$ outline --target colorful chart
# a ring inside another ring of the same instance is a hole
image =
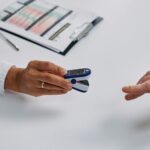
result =
[[[30,31],[35,33],[39,35],[42,35],[43,33],[54,25],[61,19],[70,12],[69,11],[69,10],[64,9],[64,8],[59,7],[57,8],[42,19],[30,29]]]
[[[25,7],[21,10],[15,14],[9,19],[8,18],[7,22],[15,25],[21,28],[26,29],[30,26],[41,17],[46,13],[55,7],[53,6],[55,5],[49,6],[49,9],[46,5],[46,7],[44,7],[40,4],[42,3],[38,1],[35,1]]]

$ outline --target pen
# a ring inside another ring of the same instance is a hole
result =
[[[19,48],[15,46],[17,45],[14,44],[8,39],[0,32],[0,35],[1,39],[2,39],[7,42],[9,46],[13,48],[14,50],[19,51]]]

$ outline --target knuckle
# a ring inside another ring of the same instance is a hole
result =
[[[58,67],[56,64],[49,62],[51,68],[55,71],[57,71]]]
[[[31,69],[30,69],[26,72],[25,76],[26,74],[26,78],[35,78],[36,76],[33,70]]]
[[[33,60],[28,63],[28,67],[31,67],[35,62],[35,60]]]
[[[45,75],[45,80],[51,82],[53,79],[54,78],[50,75]]]
[[[37,60],[33,60],[28,63],[28,68],[30,68],[34,67],[37,62],[40,62]]]
[[[47,69],[50,65],[50,62],[46,61],[45,60],[44,64]]]

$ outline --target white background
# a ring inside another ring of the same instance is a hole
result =
[[[132,102],[125,102],[124,95],[121,91],[122,86],[135,83],[144,73],[150,69],[150,8],[150,0],[94,0],[90,1],[84,0],[51,0],[52,2],[74,9],[79,9],[90,10],[104,17],[104,21],[97,26],[88,36],[74,47],[65,57],[54,53],[48,50],[18,38],[8,35],[8,37],[21,49],[19,53],[9,48],[8,49],[0,48],[0,60],[4,60],[18,66],[25,67],[30,60],[38,59],[39,60],[48,60],[60,65],[68,69],[87,67],[91,68],[93,73],[90,79],[90,88],[88,93],[84,94],[72,90],[69,94],[62,96],[47,96],[36,98],[20,94],[8,93],[4,96],[0,98],[0,149],[3,150],[150,150],[150,95],[146,95]],[[6,4],[6,1],[0,0],[1,4]]]

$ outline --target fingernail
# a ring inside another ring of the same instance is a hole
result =
[[[131,101],[132,100],[127,94],[125,97],[126,101]]]
[[[67,83],[67,86],[70,91],[72,88],[72,84],[71,83]]]
[[[122,90],[123,92],[127,92],[131,87],[132,86],[126,86],[122,88]]]

